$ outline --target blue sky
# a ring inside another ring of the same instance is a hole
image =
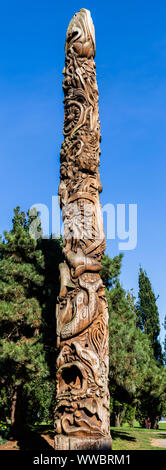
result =
[[[140,265],[146,270],[152,284],[155,294],[159,295],[158,304],[161,326],[166,312],[166,297],[165,293],[166,265],[165,249],[166,231],[165,215],[166,197],[165,184],[166,164],[166,79],[166,0],[144,0],[88,1],[84,2],[48,0],[11,1],[5,0],[0,6],[0,123],[1,134],[0,143],[1,167],[0,192],[1,201],[0,212],[0,233],[10,228],[14,207],[20,204],[21,210],[27,210],[31,205],[39,202],[47,205],[51,212],[51,197],[56,194],[59,182],[59,152],[62,141],[63,115],[62,71],[64,64],[64,42],[69,21],[75,12],[84,7],[91,11],[96,33],[96,58],[102,140],[101,147],[101,163],[100,170],[103,187],[101,198],[102,205],[109,203],[138,204],[138,243],[135,249],[124,253],[121,281],[125,289],[133,288],[136,296],[138,289],[138,273]],[[107,251],[111,257],[118,254],[118,239],[107,242]],[[161,342],[164,338],[164,331],[162,327]]]

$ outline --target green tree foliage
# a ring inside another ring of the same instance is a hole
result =
[[[164,344],[164,361],[166,367],[166,335],[165,333]],[[164,321],[164,327],[166,331],[166,315]]]
[[[39,293],[43,287],[44,279],[44,258],[41,250],[37,250],[37,242],[29,234],[29,228],[34,218],[26,214],[17,207],[14,211],[14,215],[12,229],[8,232],[4,232],[4,238],[0,245],[0,325],[1,335],[0,348],[1,384],[1,399],[0,403],[2,413],[8,415],[10,410],[11,418],[14,432],[22,431],[23,424],[26,422],[28,407],[28,396],[34,395],[36,402],[36,409],[39,413],[40,407],[40,395],[47,390],[49,373],[47,365],[40,331],[42,318],[42,309],[40,304]],[[42,383],[42,392],[40,389]]]
[[[140,267],[139,276],[139,287],[138,300],[136,308],[137,318],[137,327],[141,329],[145,333],[147,334],[151,342],[154,353],[154,356],[159,363],[163,365],[163,360],[162,349],[158,337],[160,333],[160,328],[159,315],[157,306],[156,301],[157,300],[154,293],[152,289],[151,283],[145,271]]]
[[[136,365],[135,353],[136,345],[136,337],[135,314],[133,306],[133,299],[131,294],[127,294],[120,284],[119,277],[122,259],[122,255],[117,256],[113,259],[111,259],[105,255],[102,262],[103,268],[101,274],[102,278],[106,285],[106,295],[108,303],[109,319],[109,342],[110,364],[109,381],[110,385],[111,407],[111,417],[113,425],[120,426],[125,415],[127,405],[133,401],[138,387],[137,383],[140,378],[138,372],[138,364]]]
[[[136,404],[140,411],[140,420],[143,413],[149,414],[152,418],[159,410],[160,403],[160,412],[162,407],[162,398],[164,395],[164,380],[163,371],[160,371],[156,363],[150,337],[140,329],[137,328],[137,319],[135,311],[135,299],[132,292],[126,293],[120,284],[119,277],[122,257],[110,260],[108,256],[102,262],[103,266],[102,275],[103,280],[107,281],[107,285],[106,294],[108,303],[109,319],[109,333],[110,369],[109,375],[111,403],[111,417],[113,425],[120,426],[125,418],[129,420],[129,415],[135,414]],[[155,397],[153,405],[150,412],[150,405],[148,410],[141,410],[141,404],[145,403],[144,396],[145,390],[149,401],[152,405],[152,398]],[[113,279],[107,279],[113,274]],[[106,266],[106,274],[104,271]],[[158,382],[160,383],[160,388]]]
[[[131,308],[131,304],[118,279],[115,285],[107,294],[109,314],[110,319],[109,326],[110,338],[109,342],[110,356],[110,393],[114,400],[113,414],[116,420],[119,415],[119,423],[120,425],[124,414],[124,409],[128,403],[134,405],[144,386],[144,379],[147,373],[152,353],[148,338],[144,337],[143,333],[136,329],[135,314]]]
[[[139,275],[139,286],[138,301],[136,305],[137,328],[144,334],[144,337],[149,339],[153,353],[150,362],[148,370],[144,380],[144,386],[141,394],[139,398],[139,405],[137,409],[137,417],[142,424],[147,417],[150,417],[152,428],[154,425],[156,416],[161,417],[164,412],[165,414],[166,392],[166,371],[164,366],[163,368],[163,355],[161,346],[158,337],[160,333],[160,326],[158,309],[156,303],[156,298],[149,279],[145,271],[140,268]]]
[[[1,416],[5,419],[11,416],[14,431],[22,432],[23,424],[30,424],[34,421],[43,419],[50,420],[55,406],[56,350],[56,332],[55,311],[59,287],[59,263],[63,261],[62,246],[62,239],[44,239],[40,237],[37,241],[30,236],[29,230],[32,224],[36,226],[38,222],[37,216],[31,216],[15,208],[12,229],[8,232],[4,232],[4,238],[0,243],[0,329],[1,333],[0,354],[1,380],[0,403]],[[109,376],[111,403],[111,415],[114,419],[114,424],[121,425],[124,419],[132,425],[135,414],[141,423],[149,416],[153,422],[157,415],[165,414],[166,392],[166,382],[165,369],[162,365],[162,360],[160,346],[158,339],[159,331],[159,320],[155,297],[146,274],[140,269],[139,284],[139,299],[135,309],[135,300],[132,291],[126,293],[119,281],[122,259],[122,254],[111,259],[106,254],[102,261],[101,275],[106,287],[109,315],[109,333],[110,369]],[[37,230],[40,236],[40,224]]]
[[[120,253],[119,256],[115,256],[112,260],[108,255],[105,254],[103,257],[102,262],[102,269],[100,272],[100,274],[106,288],[109,289],[115,284],[120,273],[123,255],[124,254]]]
[[[144,378],[143,388],[139,396],[138,404],[136,412],[136,416],[142,426],[145,424],[145,419],[150,418],[152,429],[154,426],[156,417],[162,418],[160,417],[165,414],[166,408],[166,372],[165,367],[159,366],[154,356],[150,359],[150,363],[145,377]]]

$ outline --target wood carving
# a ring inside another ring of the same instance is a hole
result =
[[[99,195],[102,189],[99,173],[100,139],[100,127],[98,103],[98,91],[96,79],[94,56],[95,56],[95,34],[90,12],[82,8],[71,20],[67,32],[65,51],[65,62],[63,86],[64,94],[64,141],[61,148],[60,155],[61,167],[60,171],[61,179],[59,187],[59,193],[64,225],[64,255],[65,261],[59,265],[61,285],[56,312],[57,328],[57,344],[59,351],[57,362],[57,403],[55,411],[55,422],[56,436],[81,439],[101,439],[110,437],[110,422],[108,380],[108,312],[104,286],[100,277],[101,261],[105,248],[105,240]]]

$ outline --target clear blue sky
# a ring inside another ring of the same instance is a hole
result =
[[[87,1],[83,3],[79,1],[36,0],[20,1],[1,1],[0,16],[0,127],[1,131],[0,144],[1,166],[0,193],[1,200],[0,215],[0,233],[10,228],[14,207],[19,204],[22,210],[27,210],[33,204],[39,202],[45,204],[51,209],[51,195],[56,195],[59,182],[59,153],[62,140],[63,114],[62,71],[64,64],[64,42],[68,24],[74,13],[83,7],[91,10],[96,32],[96,53],[97,75],[100,99],[100,114],[102,138],[101,149],[101,165],[100,169],[103,188],[101,199],[102,204],[133,203],[138,204],[138,242],[136,250],[125,252],[121,277],[124,288],[128,289],[133,288],[136,295],[138,288],[138,272],[140,263],[147,272],[158,300],[161,325],[166,313],[166,258],[165,254],[166,232],[165,216],[166,198],[166,158],[166,0],[131,0]],[[112,256],[118,253],[118,245],[116,240],[107,243],[107,252]],[[161,340],[165,339],[162,328]]]

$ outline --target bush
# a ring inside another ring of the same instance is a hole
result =
[[[10,433],[10,425],[5,423],[1,421],[0,424],[0,443],[2,444],[7,440],[8,440]]]

